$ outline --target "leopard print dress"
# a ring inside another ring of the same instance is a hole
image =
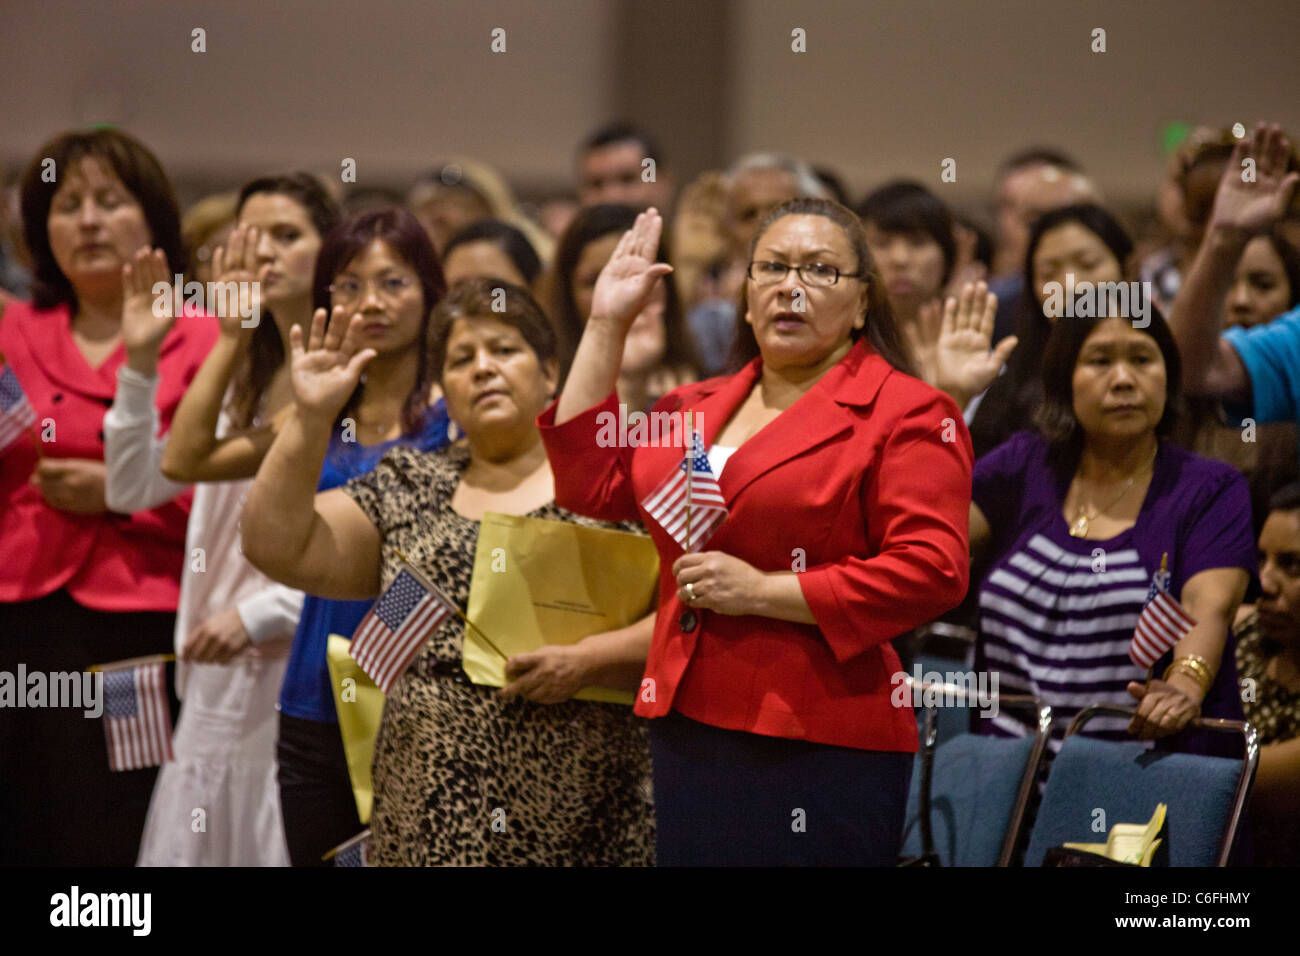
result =
[[[654,865],[654,823],[647,728],[626,706],[573,700],[557,705],[497,700],[494,689],[468,684],[460,671],[463,624],[453,617],[443,623],[392,688],[386,702],[374,756],[370,865]],[[343,486],[382,533],[382,576],[385,587],[401,569],[398,550],[463,608],[467,606],[479,523],[457,514],[449,504],[470,457],[464,447],[454,446],[438,453],[395,448],[370,473]],[[572,514],[550,502],[528,516],[600,527],[611,526]]]

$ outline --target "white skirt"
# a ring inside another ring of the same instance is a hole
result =
[[[185,696],[172,742],[175,760],[162,766],[153,794],[140,847],[138,866],[289,866],[279,800],[275,751],[278,724],[276,706],[288,659],[282,645],[269,653],[245,653],[229,664],[178,662],[178,684],[184,683]]]

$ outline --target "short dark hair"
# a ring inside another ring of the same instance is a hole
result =
[[[599,204],[581,209],[572,220],[558,242],[553,265],[552,316],[560,336],[563,370],[566,375],[583,332],[588,317],[579,315],[573,288],[574,273],[583,251],[589,244],[607,235],[625,232],[634,225],[640,210],[625,204]],[[666,340],[664,363],[670,366],[686,366],[697,374],[701,366],[693,339],[687,325],[675,282],[665,281],[664,321]],[[666,237],[662,235],[656,257],[659,262],[671,262]]]
[[[58,135],[40,147],[23,175],[21,185],[21,208],[25,240],[32,257],[32,292],[34,305],[42,310],[65,304],[76,311],[77,299],[70,282],[58,266],[49,242],[48,219],[53,199],[60,186],[59,177],[84,158],[96,158],[106,163],[141,208],[151,234],[151,244],[165,253],[168,265],[173,272],[184,274],[189,264],[181,236],[179,208],[173,186],[156,157],[139,141],[125,132],[110,128],[100,128],[89,131],[71,131]],[[56,182],[45,182],[46,160],[53,160]]]
[[[441,384],[450,334],[456,321],[461,319],[490,318],[516,328],[536,355],[540,364],[559,357],[558,341],[553,327],[542,309],[527,289],[498,279],[478,278],[458,283],[434,309],[431,318],[430,341],[430,359],[435,379]]]
[[[541,270],[541,262],[534,248],[522,231],[512,225],[496,219],[482,219],[468,225],[455,234],[445,245],[442,252],[442,259],[444,263],[457,246],[479,241],[492,242],[502,250],[529,284],[533,283]]]
[[[246,428],[251,426],[261,400],[274,376],[286,359],[283,343],[273,317],[268,310],[264,310],[263,319],[254,331],[246,359],[234,376],[232,391],[231,418],[237,426]],[[315,176],[305,172],[292,173],[258,177],[246,183],[239,191],[236,208],[236,219],[250,197],[261,194],[284,195],[298,203],[307,215],[322,240],[340,220],[339,205]]]
[[[1300,482],[1292,482],[1275,491],[1268,500],[1268,511],[1290,511],[1300,509]]]
[[[854,342],[865,336],[873,348],[893,367],[909,375],[915,375],[911,354],[903,334],[886,298],[882,282],[869,253],[862,221],[853,211],[831,200],[811,198],[798,198],[784,203],[773,209],[755,231],[748,253],[748,259],[752,260],[757,245],[767,230],[778,220],[788,215],[818,215],[829,219],[841,228],[857,259],[856,271],[865,274],[868,287],[866,318],[863,328],[851,330],[850,335]],[[734,335],[727,366],[736,372],[761,353],[751,325],[745,321],[748,282],[743,282],[740,290]]]
[[[1056,321],[1041,358],[1043,393],[1043,402],[1034,416],[1034,424],[1050,445],[1049,459],[1064,473],[1073,473],[1083,449],[1084,435],[1073,408],[1073,378],[1079,355],[1084,343],[1097,327],[1115,316],[1104,314],[1096,317],[1064,317]],[[1138,330],[1154,339],[1164,361],[1166,372],[1166,400],[1163,414],[1155,429],[1158,437],[1168,436],[1177,424],[1181,408],[1181,359],[1177,345],[1165,319],[1154,303],[1148,301],[1149,326]]]
[[[941,283],[946,284],[951,276],[956,260],[956,246],[953,234],[953,217],[946,204],[922,185],[916,181],[895,180],[871,192],[858,204],[857,211],[863,221],[886,233],[897,234],[926,234],[940,246],[945,261]]]
[[[1058,148],[1046,146],[1031,146],[1019,150],[1008,156],[999,164],[995,178],[999,181],[1014,172],[1035,166],[1046,165],[1057,167],[1068,172],[1083,173],[1082,166],[1071,156]]]
[[[641,146],[646,157],[654,160],[657,165],[663,164],[663,155],[655,138],[644,128],[626,121],[614,121],[601,126],[590,134],[583,140],[579,150],[580,157],[596,149],[624,142],[634,142]]]
[[[417,380],[403,405],[403,429],[406,434],[414,434],[421,428],[427,414],[429,389],[433,381],[428,354],[429,314],[446,293],[446,283],[438,257],[426,232],[412,213],[401,207],[359,213],[343,219],[325,238],[316,262],[313,280],[313,308],[330,310],[331,302],[329,287],[340,272],[375,240],[381,240],[416,272],[422,292],[423,314],[418,344]],[[340,420],[354,413],[365,385],[359,385],[340,414]]]

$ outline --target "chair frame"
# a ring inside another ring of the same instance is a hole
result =
[[[1242,768],[1239,774],[1233,808],[1222,837],[1215,863],[1216,867],[1226,867],[1236,837],[1237,831],[1257,770],[1259,754],[1258,736],[1254,727],[1247,721],[1238,721],[1215,718],[1198,717],[1189,722],[1188,727],[1242,735],[1245,752],[1242,761]],[[1082,709],[1071,722],[1063,739],[1067,739],[1079,732],[1086,722],[1096,716],[1112,716],[1132,718],[1137,715],[1136,709],[1096,703]]]
[[[1007,868],[1015,851],[1037,775],[1048,744],[1052,719],[1051,707],[1033,695],[1004,695],[998,694],[999,707],[1005,705],[1026,710],[1036,718],[1034,738],[996,865]],[[933,842],[930,798],[934,755],[937,748],[937,707],[923,704],[924,720],[921,744],[922,770],[919,804],[919,811],[922,839],[922,860],[938,858]],[[917,681],[910,675],[905,675],[905,683],[914,696],[918,686],[923,694],[928,690],[937,690],[947,698],[959,699],[969,706],[973,702],[965,688],[945,681]]]

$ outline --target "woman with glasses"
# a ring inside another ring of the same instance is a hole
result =
[[[645,212],[620,240],[594,291],[591,313],[563,394],[540,418],[560,506],[595,518],[644,521],[661,553],[661,585],[656,627],[635,712],[650,720],[659,862],[663,864],[892,864],[897,858],[917,732],[911,708],[890,701],[899,662],[889,639],[956,606],[966,590],[971,451],[960,413],[950,398],[912,377],[906,347],[871,262],[861,224],[853,212],[827,200],[793,200],[773,209],[754,235],[738,314],[744,317],[732,356],[745,364],[736,375],[675,389],[654,410],[689,415],[703,452],[692,457],[694,480],[707,482],[691,507],[691,533],[684,533],[685,495],[665,510],[658,493],[684,463],[682,447],[611,448],[597,439],[601,422],[618,407],[615,390],[625,334],[670,268],[654,259],[662,222],[655,210]],[[707,470],[718,485],[710,501]]]
[[[315,309],[339,309],[357,317],[361,344],[376,354],[336,415],[316,487],[323,492],[371,471],[388,450],[402,445],[424,451],[440,448],[447,443],[448,419],[443,399],[430,406],[435,383],[427,347],[430,312],[446,293],[441,267],[426,234],[412,214],[398,208],[359,214],[343,221],[326,237],[317,260],[312,290]],[[346,763],[327,665],[327,647],[329,634],[352,635],[373,601],[332,601],[307,593],[280,694],[278,746],[280,798],[290,858],[294,866],[321,865],[321,855],[362,830]],[[247,508],[244,520],[244,536],[272,534],[279,516]]]

